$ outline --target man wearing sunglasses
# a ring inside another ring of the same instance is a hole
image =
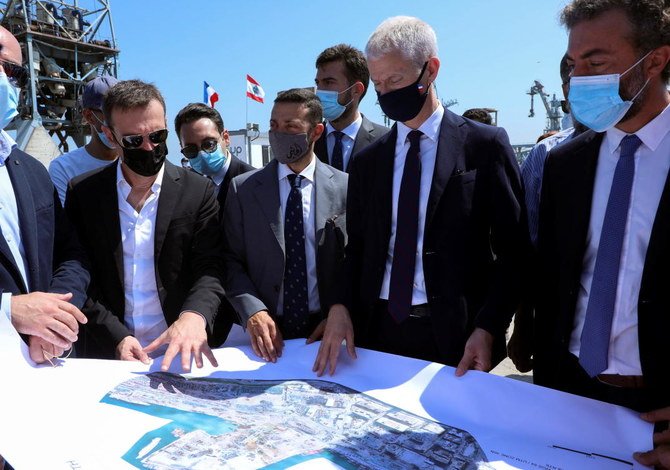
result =
[[[194,173],[165,161],[167,135],[164,99],[154,85],[135,80],[121,82],[109,90],[103,104],[105,136],[119,146],[122,152],[119,162],[71,181],[66,200],[66,208],[78,230],[82,241],[91,259],[92,285],[85,310],[90,326],[80,348],[85,356],[149,362],[149,354],[158,354],[168,345],[161,367],[165,371],[180,352],[182,369],[189,370],[192,356],[198,368],[203,366],[203,353],[213,365],[217,363],[207,343],[223,293],[221,284],[220,229],[215,189],[211,182]]]
[[[116,144],[108,140],[102,130],[104,119],[102,111],[102,102],[107,91],[119,81],[113,76],[102,76],[89,81],[84,88],[81,99],[82,113],[84,120],[90,125],[91,139],[85,146],[64,154],[52,160],[49,166],[49,173],[62,201],[64,205],[68,182],[74,177],[107,165],[116,160],[120,152]]]
[[[218,111],[202,103],[190,103],[177,114],[174,124],[177,135],[182,146],[181,153],[187,158],[191,168],[197,172],[210,178],[216,187],[221,216],[222,214],[229,184],[234,177],[254,169],[255,168],[233,156],[229,151],[230,139],[222,118]]]
[[[30,357],[38,363],[60,355],[76,341],[79,333],[79,322],[86,323],[86,318],[79,309],[84,303],[90,277],[84,266],[85,254],[76,240],[76,234],[66,218],[55,190],[43,165],[19,149],[11,137],[3,130],[18,113],[17,108],[20,90],[28,81],[28,71],[21,65],[22,57],[19,43],[5,28],[0,28],[0,315],[7,315],[18,332],[28,336]]]

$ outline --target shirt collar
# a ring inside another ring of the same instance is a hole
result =
[[[362,115],[359,114],[358,118],[348,126],[341,131],[341,132],[347,136],[352,140],[356,140],[355,139],[358,133],[362,124]],[[327,121],[326,126],[327,135],[329,136],[337,130]]]
[[[312,154],[312,159],[310,163],[301,171],[299,175],[302,176],[309,181],[313,183],[314,181],[314,176],[316,165],[316,159],[314,154]],[[294,173],[286,164],[280,163],[278,165],[278,177],[279,181]]]
[[[0,130],[0,162],[3,166],[7,158],[12,151],[17,145],[13,138],[9,134],[3,130]]]
[[[121,161],[119,158],[117,161],[116,182],[117,186],[129,194],[131,188],[130,184],[126,180],[122,172],[121,167]],[[164,162],[160,169],[154,182],[151,187],[151,191],[154,193],[158,193],[161,187],[165,166]],[[125,196],[127,197],[127,193]]]
[[[438,143],[439,134],[441,123],[444,113],[444,107],[439,103],[437,108],[429,118],[425,120],[417,130],[421,131],[424,135],[433,141]],[[409,133],[412,129],[401,122],[397,123],[398,138],[399,142],[405,142]]]
[[[221,185],[230,166],[232,158],[232,154],[226,150],[227,154],[226,161],[221,169],[215,174],[211,176],[212,181],[216,184],[217,187]]]
[[[635,133],[640,139],[645,146],[649,148],[652,152],[655,151],[670,130],[670,104],[662,112]],[[609,151],[613,154],[620,145],[624,137],[628,134],[621,130],[614,127],[608,130],[605,137]]]

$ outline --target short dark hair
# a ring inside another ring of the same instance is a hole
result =
[[[342,61],[345,69],[345,74],[351,86],[356,82],[360,81],[364,85],[364,90],[361,96],[361,100],[366,94],[369,84],[370,76],[365,56],[362,51],[352,46],[345,44],[339,44],[323,50],[316,60],[316,68],[320,68],[327,63],[338,61]]]
[[[571,30],[575,25],[583,21],[591,20],[607,12],[614,10],[620,10],[625,14],[633,29],[633,37],[630,38],[633,45],[640,53],[646,53],[658,47],[665,45],[670,45],[670,8],[664,0],[574,0],[564,8],[561,14],[561,23]],[[670,76],[670,62],[662,72],[661,77],[667,83]]]
[[[313,91],[302,88],[294,88],[278,93],[277,97],[275,98],[274,103],[295,103],[304,105],[308,110],[307,118],[313,127],[322,122],[323,120],[323,111],[321,103]]]
[[[179,140],[181,140],[180,131],[184,124],[188,124],[203,118],[210,119],[216,126],[219,133],[222,133],[225,129],[223,120],[219,112],[213,108],[203,103],[190,103],[179,111],[174,120],[175,131]]]
[[[489,112],[484,109],[480,108],[473,108],[465,111],[462,116],[475,121],[490,125],[492,124],[492,118]]]
[[[159,101],[165,113],[166,108],[164,99],[155,85],[138,80],[126,80],[118,83],[108,90],[105,96],[103,103],[103,112],[107,125],[111,127],[113,125],[111,117],[113,109],[119,109],[124,111],[140,107],[144,107],[154,100]]]

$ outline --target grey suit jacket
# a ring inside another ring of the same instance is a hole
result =
[[[241,323],[244,327],[251,316],[261,310],[266,310],[272,315],[276,314],[279,295],[283,281],[285,259],[284,226],[279,197],[278,164],[274,159],[263,169],[241,175],[233,179],[230,185],[224,212],[224,255],[226,266],[226,277],[225,288],[228,299],[240,317]],[[315,172],[315,228],[317,276],[322,311],[327,311],[330,306],[324,303],[333,296],[323,291],[329,283],[340,281],[335,278],[337,271],[331,268],[333,261],[333,250],[325,240],[334,227],[343,246],[337,248],[343,252],[346,241],[346,196],[348,175],[317,160]]]

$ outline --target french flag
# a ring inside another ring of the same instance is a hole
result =
[[[209,105],[210,107],[214,108],[215,104],[219,99],[218,93],[204,80],[204,103]]]
[[[265,93],[263,89],[259,83],[249,75],[247,75],[247,89],[246,96],[253,100],[258,101],[256,102],[264,103],[264,99]]]

